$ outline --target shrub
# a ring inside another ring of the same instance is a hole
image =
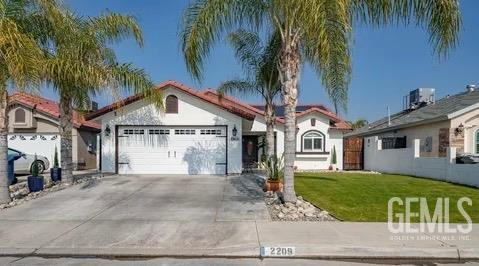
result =
[[[279,157],[279,158],[274,155],[272,155],[264,162],[262,162],[262,167],[266,170],[268,177],[269,180],[274,181],[278,181],[282,179],[283,178],[284,168],[283,156]]]
[[[58,156],[57,147],[55,146],[54,158],[54,162],[53,167],[55,168],[59,168]]]

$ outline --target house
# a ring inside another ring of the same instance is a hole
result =
[[[259,108],[239,101],[228,96],[219,97],[214,90],[198,91],[174,81],[168,81],[157,86],[163,95],[165,108],[160,110],[139,95],[132,96],[88,114],[87,119],[101,123],[101,171],[106,172],[114,172],[122,174],[229,174],[242,172],[244,164],[260,161],[263,152],[260,144],[264,138],[266,128],[263,111]],[[313,107],[299,110],[297,114],[297,152],[295,164],[299,170],[320,169],[327,169],[331,161],[331,149],[336,148],[337,154],[342,154],[342,140],[344,132],[349,131],[351,126],[322,105]],[[284,121],[280,114],[277,119],[275,148],[276,154],[283,154]],[[338,156],[337,168],[342,168],[342,157]]]
[[[9,112],[8,110],[9,123],[8,146],[21,151],[25,153],[32,154],[42,155],[48,158],[52,167],[53,163],[55,146],[60,157],[59,115],[60,115],[58,103],[38,96],[25,93],[13,93],[9,98]],[[75,169],[79,170],[84,169],[92,169],[96,168],[96,152],[97,136],[100,131],[100,125],[91,121],[86,121],[80,113],[75,111],[74,114],[72,136],[72,156]]]
[[[398,164],[397,159],[394,163],[383,160],[385,156],[377,151],[396,150],[414,148],[416,140],[418,143],[417,157],[438,158],[445,158],[448,153],[448,148],[453,147],[458,154],[468,153],[479,154],[479,91],[474,85],[469,85],[464,92],[448,96],[436,101],[434,89],[421,88],[413,91],[408,95],[409,100],[403,111],[381,119],[355,131],[348,133],[345,137],[349,140],[356,138],[363,142],[364,170],[376,170],[388,164]],[[345,147],[346,153],[348,153],[348,147]]]

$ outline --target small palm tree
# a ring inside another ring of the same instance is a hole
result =
[[[43,22],[60,12],[60,8],[52,1],[33,0],[31,1],[7,0],[0,0],[0,204],[9,202],[11,200],[9,195],[7,175],[8,123],[7,111],[8,103],[8,97],[7,86],[11,85],[18,89],[32,88],[33,89],[37,88],[42,78],[42,71],[44,64],[44,57],[40,45],[48,38],[47,29],[43,27]]]
[[[274,100],[276,96],[280,93],[280,87],[277,66],[276,68],[279,52],[280,44],[278,35],[274,35],[269,38],[266,45],[262,45],[260,38],[257,34],[243,30],[239,30],[229,35],[229,40],[235,52],[235,56],[240,61],[246,75],[246,79],[240,79],[227,81],[221,84],[218,91],[221,95],[228,93],[253,94],[257,94],[261,96],[265,103],[266,141],[266,154],[268,159],[274,154],[274,129],[275,123]]]
[[[361,128],[367,125],[368,125],[368,121],[365,119],[362,118],[358,119],[356,121],[352,122],[351,123],[352,128],[355,129]]]
[[[262,25],[267,32],[280,32],[281,44],[278,68],[285,111],[285,145],[284,158],[285,162],[284,179],[284,197],[286,201],[296,201],[294,188],[294,165],[296,150],[296,110],[300,72],[303,62],[309,62],[316,70],[329,96],[345,102],[351,74],[350,50],[352,29],[357,22],[379,26],[399,22],[424,26],[428,31],[432,45],[439,54],[444,54],[457,43],[460,26],[460,14],[457,0],[428,1],[416,0],[378,0],[374,1],[362,0],[196,0],[191,3],[186,10],[182,21],[181,44],[188,71],[197,79],[201,79],[204,60],[208,55],[214,42],[218,40],[224,32],[230,32],[239,26],[248,26],[257,31]]]
[[[70,12],[65,12],[61,18],[64,23],[62,27],[55,28],[53,36],[54,49],[46,46],[47,62],[47,80],[60,95],[60,124],[59,129],[61,137],[61,164],[66,183],[73,181],[72,166],[72,144],[73,112],[75,107],[83,109],[89,101],[91,96],[101,91],[108,91],[115,95],[120,95],[120,88],[137,93],[142,93],[148,98],[155,98],[156,102],[161,105],[161,97],[153,91],[154,85],[148,76],[143,70],[134,68],[129,64],[121,64],[117,62],[114,51],[107,46],[132,36],[141,47],[143,42],[141,30],[133,17],[113,13],[109,13],[93,18],[81,18]]]

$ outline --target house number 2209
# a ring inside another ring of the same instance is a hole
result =
[[[295,254],[295,248],[293,247],[261,247],[261,256],[265,256],[263,257],[270,256],[294,256]]]

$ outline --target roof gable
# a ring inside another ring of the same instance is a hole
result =
[[[9,106],[16,104],[18,104],[42,113],[58,121],[60,114],[59,106],[57,102],[38,96],[26,93],[20,92],[16,92],[9,96]],[[75,128],[79,128],[84,127],[96,130],[100,130],[100,125],[92,121],[86,121],[83,115],[76,111],[73,111],[73,124]]]

